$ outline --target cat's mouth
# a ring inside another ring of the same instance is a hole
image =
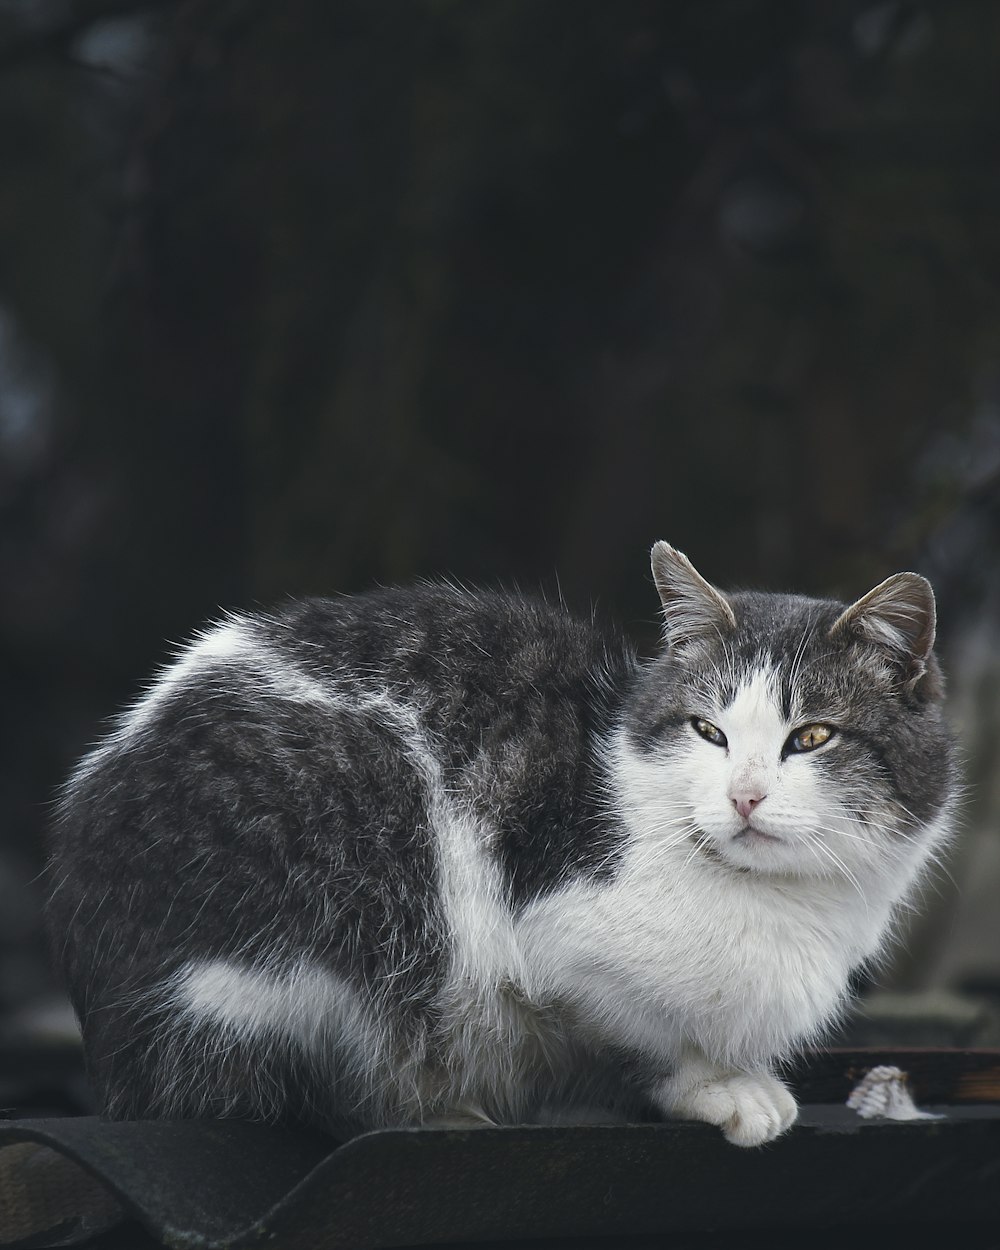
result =
[[[747,825],[734,836],[734,841],[743,841],[749,844],[759,843],[780,843],[782,839],[752,826]]]

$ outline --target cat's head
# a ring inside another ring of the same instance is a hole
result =
[[[850,878],[877,865],[891,866],[923,859],[921,845],[934,835],[953,788],[952,743],[941,712],[942,680],[934,654],[935,606],[931,584],[915,573],[896,573],[852,605],[783,594],[720,591],[707,582],[683,554],[661,541],[652,550],[652,572],[663,605],[663,654],[644,668],[626,714],[626,741],[643,822],[659,822],[661,835],[737,868],[769,873]]]

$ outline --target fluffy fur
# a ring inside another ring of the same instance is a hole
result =
[[[952,746],[942,718],[932,590],[915,574],[897,574],[853,605],[789,596],[719,592],[667,543],[653,547],[653,574],[663,604],[664,649],[645,664],[617,634],[523,598],[435,585],[290,605],[275,614],[234,615],[197,638],[81,764],[64,791],[53,834],[50,930],[83,1030],[90,1072],[110,1116],[224,1115],[308,1119],[342,1133],[387,1124],[518,1121],[589,1106],[620,1115],[679,1114],[715,1123],[738,1145],[765,1143],[793,1123],[796,1105],[775,1074],[780,1062],[827,1027],[843,1007],[851,971],[878,955],[919,876],[946,838],[953,785]],[[814,724],[828,727],[803,750],[796,733]]]

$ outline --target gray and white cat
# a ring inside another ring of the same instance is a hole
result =
[[[232,615],[194,640],[78,768],[64,792],[53,834],[50,930],[83,1031],[90,1075],[111,1117],[233,1116],[304,1119],[338,1131],[445,1121],[515,1122],[594,1105],[629,1117],[663,1113],[709,1121],[743,1147],[771,1141],[795,1120],[796,1104],[774,1071],[796,1048],[818,1037],[844,1007],[850,973],[881,953],[898,911],[946,839],[954,791],[953,751],[942,713],[932,588],[916,573],[897,573],[854,604],[715,589],[670,545],[655,544],[651,565],[663,607],[663,653],[644,663],[618,635],[542,602],[439,585],[293,603],[272,614]]]

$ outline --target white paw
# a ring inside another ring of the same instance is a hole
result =
[[[797,1117],[797,1106],[791,1094],[778,1080],[768,1074],[731,1073],[702,1080],[679,1089],[675,1087],[670,1098],[670,1109],[674,1114],[699,1120],[721,1127],[727,1140],[736,1145],[747,1147],[758,1146],[774,1139],[789,1128]]]

